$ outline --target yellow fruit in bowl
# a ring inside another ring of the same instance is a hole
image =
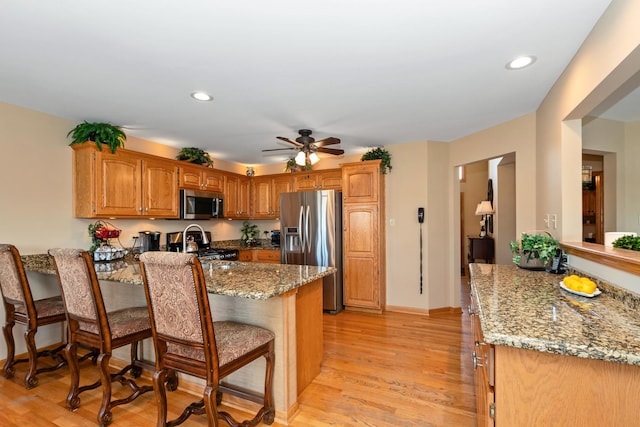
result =
[[[593,294],[597,288],[597,285],[593,281],[588,278],[581,278],[580,280],[583,288],[584,290],[580,292],[583,292],[589,294]]]

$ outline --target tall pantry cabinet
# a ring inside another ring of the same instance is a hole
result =
[[[380,168],[381,160],[342,164],[343,219],[344,305],[349,309],[379,312],[384,311],[386,300],[385,220],[385,181]]]

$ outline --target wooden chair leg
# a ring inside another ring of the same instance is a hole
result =
[[[102,387],[102,403],[98,415],[98,422],[101,427],[108,425],[112,422],[111,402],[112,386],[111,387],[112,377],[109,368],[109,364],[111,355],[106,353],[101,353],[97,360]]]
[[[264,398],[264,406],[266,411],[263,417],[263,421],[268,425],[272,424],[275,419],[275,407],[273,401],[272,387],[274,370],[275,354],[272,341],[269,352],[265,355],[266,363],[265,381]]]
[[[30,389],[34,387],[38,384],[37,371],[38,356],[38,352],[35,341],[35,336],[37,329],[33,330],[27,330],[25,333],[25,341],[28,353],[29,362],[29,366],[28,371],[25,378],[26,382],[26,388]]]
[[[166,372],[163,370],[159,370],[154,372],[153,379],[153,386],[156,399],[157,407],[158,407],[157,414],[157,427],[166,427],[167,419],[167,399],[165,386],[165,382]]]
[[[73,343],[68,343],[64,351],[67,362],[70,372],[70,386],[67,398],[67,405],[71,411],[77,410],[80,404],[79,391],[79,366],[77,356],[77,344]]]
[[[12,378],[15,373],[15,365],[14,361],[15,357],[15,343],[13,335],[13,327],[16,322],[8,321],[3,328],[4,337],[7,347],[7,355],[5,363],[3,369],[3,373],[5,378]]]
[[[203,399],[209,427],[216,427],[219,425],[218,418],[217,387],[209,387],[209,386],[204,389]]]

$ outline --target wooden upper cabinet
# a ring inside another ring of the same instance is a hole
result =
[[[225,175],[224,198],[224,209],[226,218],[248,219],[250,215],[250,181],[249,177],[237,174],[229,173]]]
[[[122,148],[117,150],[115,154],[106,149],[99,151],[93,142],[74,146],[73,170],[74,213],[76,217],[91,218],[120,217],[177,218],[179,214],[178,197],[178,167],[174,161],[131,151]]]
[[[326,189],[331,189],[340,190],[342,182],[342,173],[340,169],[327,169],[327,170],[299,172],[293,174],[293,191],[304,191]]]
[[[371,160],[362,162],[354,163],[343,165],[342,172],[342,183],[343,199],[345,203],[349,202],[354,203],[374,203],[378,202],[381,189],[380,186],[380,166],[381,160]]]
[[[179,182],[180,188],[208,191],[223,192],[224,190],[224,173],[203,166],[193,165],[180,165],[180,180]]]
[[[292,191],[292,180],[290,174],[283,174],[279,175],[273,175],[257,176],[252,179],[252,218],[259,219],[274,219],[279,218],[280,212],[280,194],[286,192]]]
[[[142,177],[143,190],[142,194],[143,200],[142,207],[144,216],[158,218],[175,218],[179,216],[179,189],[177,184],[179,168],[174,161],[151,158],[142,158]]]

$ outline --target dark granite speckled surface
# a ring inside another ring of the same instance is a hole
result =
[[[520,269],[513,265],[471,264],[471,297],[487,343],[621,363],[640,365],[640,314],[638,310],[639,296],[596,280],[603,294],[592,298],[575,295],[560,288],[559,284],[564,276]]]
[[[335,272],[335,267],[328,267],[306,266],[209,260],[201,258],[209,293],[229,296],[264,300],[281,295],[287,292]],[[114,281],[138,285],[142,285],[142,279],[138,262],[129,256],[122,260],[102,263],[95,263],[98,280]],[[48,274],[55,274],[52,258],[48,254],[22,255],[25,270]]]

